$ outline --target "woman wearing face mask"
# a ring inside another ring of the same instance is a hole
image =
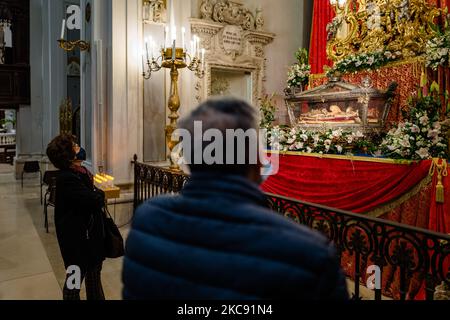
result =
[[[59,245],[66,269],[68,273],[63,292],[63,300],[80,300],[80,284],[85,280],[86,291],[88,300],[105,300],[101,280],[101,274],[102,264],[105,258],[104,247],[104,235],[102,209],[105,204],[105,197],[103,192],[95,188],[92,181],[77,165],[76,156],[81,151],[72,135],[63,134],[57,137],[48,145],[47,156],[56,168],[61,170],[56,182],[55,225]],[[77,280],[78,270],[80,276]]]

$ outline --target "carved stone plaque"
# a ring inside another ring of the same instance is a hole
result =
[[[243,40],[242,33],[242,28],[238,26],[228,25],[223,30],[222,38],[224,50],[228,53],[237,53],[241,52],[242,44]]]

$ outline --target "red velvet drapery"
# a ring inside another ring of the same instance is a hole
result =
[[[430,184],[426,178],[430,175],[431,160],[417,162],[409,164],[400,164],[390,161],[357,158],[347,159],[306,155],[297,153],[290,153],[279,157],[279,170],[277,174],[271,177],[263,184],[262,189],[267,192],[305,201],[348,210],[355,212],[364,213],[382,207],[380,218],[434,231],[446,234],[450,232],[450,177],[443,177],[445,203],[436,203],[437,172],[436,171]],[[400,293],[399,270],[388,266],[383,271],[383,294],[399,299]],[[416,274],[411,280],[408,290],[408,294],[418,300],[425,299],[424,274]],[[341,263],[344,270],[348,276],[353,277],[355,270],[354,258],[348,252],[343,254]],[[448,259],[443,264],[443,270],[447,270],[449,266]],[[364,261],[360,267],[361,271],[366,268],[368,261]],[[420,190],[411,192],[418,185]],[[402,201],[392,202],[402,197]],[[389,203],[394,206],[384,206]]]
[[[450,7],[450,0],[429,0],[429,2],[435,5],[440,8],[443,8],[447,6],[448,7]]]
[[[333,19],[335,15],[333,10],[328,0],[315,0],[314,2],[312,27],[310,47],[310,58],[311,70],[312,74],[320,74],[324,72],[323,67],[325,65],[331,66],[332,62],[327,59],[326,49],[327,43],[327,34],[326,27],[329,22]]]
[[[299,155],[280,155],[279,162],[279,172],[267,180],[261,188],[266,192],[309,202],[359,213],[367,213],[391,203],[408,193],[428,176],[432,161],[430,160],[417,162],[409,164],[401,164],[378,162],[324,158]],[[428,205],[430,215],[428,225],[422,226],[438,232],[445,233],[450,233],[450,178],[446,176],[443,180],[445,188],[445,200],[444,204],[436,203],[435,198],[436,191],[435,186],[437,181],[435,176],[432,192],[433,197]]]

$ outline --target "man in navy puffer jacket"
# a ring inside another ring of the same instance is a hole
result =
[[[223,164],[219,161],[209,166],[204,161],[190,165],[191,179],[179,196],[164,196],[149,201],[137,209],[127,244],[123,275],[123,299],[225,299],[229,300],[260,299],[348,300],[345,278],[341,271],[334,247],[321,235],[280,216],[268,209],[265,197],[257,185],[261,182],[260,168],[259,164],[251,164],[249,154],[251,147],[250,141],[246,146],[246,165]],[[254,109],[245,102],[234,99],[223,99],[206,101],[179,125],[193,134],[195,121],[202,121],[203,131],[213,128],[225,133],[225,129],[256,129]],[[199,151],[191,150],[191,157]],[[203,141],[203,149],[208,145]],[[191,143],[198,138],[193,137]]]

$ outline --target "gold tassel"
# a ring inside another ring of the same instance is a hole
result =
[[[432,165],[430,169],[430,176],[434,177],[434,175],[437,170],[437,176],[438,180],[436,186],[436,202],[439,203],[445,203],[445,191],[443,183],[443,177],[448,177],[447,162],[445,159],[433,159]]]
[[[444,192],[444,187],[443,185],[438,183],[436,187],[436,202],[439,203],[445,203]]]

